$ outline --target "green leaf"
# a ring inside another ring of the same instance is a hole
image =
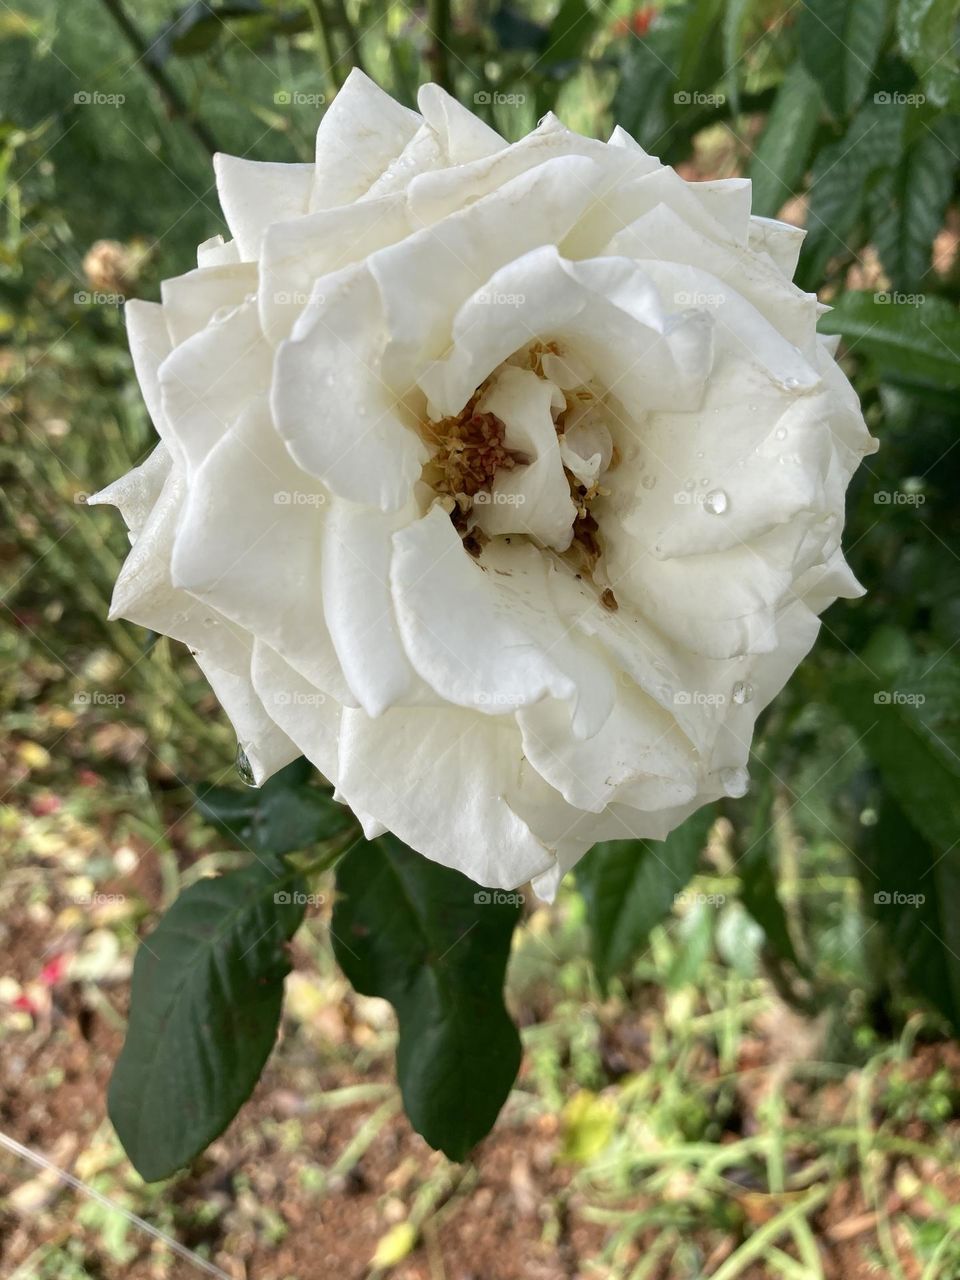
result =
[[[900,0],[897,12],[897,31],[902,52],[914,68],[920,78],[925,95],[933,105],[940,107],[960,106],[960,60],[957,53],[957,46],[960,39],[960,11],[955,0]]]
[[[593,12],[585,0],[563,0],[549,30],[549,35],[546,47],[536,63],[536,70],[543,70],[580,57],[597,27],[599,11]]]
[[[254,853],[276,855],[303,850],[347,830],[355,821],[349,808],[333,800],[331,789],[310,785],[316,774],[308,761],[301,757],[271,777],[260,789],[211,786],[198,792],[197,809],[205,819],[244,848]]]
[[[773,218],[786,201],[799,190],[809,162],[818,125],[820,99],[817,87],[800,64],[796,63],[788,71],[779,89],[762,135],[755,150],[750,168],[753,192],[752,213]]]
[[[835,256],[844,259],[856,256],[864,238],[859,232],[870,190],[881,172],[898,164],[902,154],[906,106],[899,104],[881,104],[870,102],[860,109],[843,138],[820,151],[813,165],[809,190],[808,231],[801,258],[799,279],[803,288],[819,288],[828,261]]]
[[[598,843],[577,866],[576,879],[585,901],[590,934],[592,960],[600,987],[605,991],[611,978],[628,970],[639,953],[646,947],[650,932],[671,911],[677,894],[686,886],[695,870],[715,814],[710,806],[693,814],[664,841],[627,840]]]
[[[504,1007],[502,989],[512,934],[518,919],[520,895],[483,890],[463,875],[420,856],[389,835],[355,847],[339,862],[332,933],[336,958],[355,989],[361,994],[386,998],[394,1007],[398,1020],[397,1072],[407,1115],[416,1131],[452,1159],[461,1161],[492,1127],[517,1075],[521,1054],[519,1036]]]
[[[741,899],[750,915],[762,928],[768,945],[780,956],[800,968],[800,963],[790,935],[785,912],[778,895],[774,808],[775,790],[769,777],[763,786],[750,823],[744,834],[742,851],[737,858],[735,869],[741,881]]]
[[[739,96],[740,76],[738,68],[743,51],[744,37],[754,0],[725,0],[722,22],[724,73],[728,83],[734,114],[739,113]]]
[[[127,1155],[145,1181],[159,1181],[188,1163],[224,1130],[253,1089],[276,1039],[285,977],[290,967],[286,945],[303,919],[303,880],[290,870],[255,864],[223,876],[199,881],[180,896],[139,949],[133,969],[130,1016],[125,1041],[109,1085],[109,1115]]]
[[[853,291],[842,295],[832,312],[821,317],[818,327],[822,334],[841,334],[850,347],[873,362],[882,378],[909,382],[928,387],[947,389],[960,387],[960,315],[955,307],[943,298],[928,296],[920,300],[895,301],[893,295]]]
[[[869,909],[882,928],[889,945],[886,959],[894,974],[912,991],[926,1000],[955,1026],[960,1029],[960,915],[956,908],[960,895],[960,853],[956,848],[942,855],[926,841],[889,794],[884,791],[875,824],[862,830],[859,868]]]
[[[872,191],[870,208],[872,239],[878,251],[885,270],[897,290],[917,289],[931,266],[933,241],[942,228],[953,189],[957,163],[951,150],[934,131],[925,128],[923,133],[906,151],[896,169],[883,173]]]
[[[839,120],[852,113],[862,101],[874,70],[887,29],[890,13],[890,0],[803,0],[798,23],[798,46],[800,59],[820,87],[825,101],[833,116]]]
[[[939,855],[955,845],[960,834],[960,661],[950,656],[929,655],[911,660],[883,684],[866,672],[852,672],[831,682],[831,696],[838,709],[861,736],[859,745],[880,771],[886,788]]]

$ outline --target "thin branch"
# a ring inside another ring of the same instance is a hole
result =
[[[427,24],[429,31],[429,40],[426,56],[435,83],[449,92],[452,86],[450,74],[449,49],[451,34],[450,0],[428,0]]]
[[[219,149],[215,139],[203,121],[194,116],[177,86],[169,77],[164,69],[151,54],[150,47],[123,7],[122,0],[102,0],[103,4],[135,53],[137,63],[141,65],[157,89],[171,118],[181,120],[209,155],[213,156]]]

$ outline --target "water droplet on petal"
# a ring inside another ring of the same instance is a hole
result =
[[[253,768],[242,744],[238,743],[235,761],[237,772],[241,780],[246,786],[253,787],[257,787]]]
[[[782,427],[776,429],[775,435],[778,440],[784,440],[787,436],[787,430]]]
[[[732,696],[734,703],[741,705],[748,703],[752,700],[754,693],[753,687],[749,682],[743,681],[738,681],[733,685]]]
[[[796,390],[800,385],[800,380],[795,377],[791,376],[783,379],[783,385],[786,390]]]
[[[650,490],[655,487],[657,481],[657,477],[653,475],[647,475],[642,478],[641,483],[645,489]]]
[[[703,502],[704,509],[711,514],[719,515],[724,513],[727,509],[728,505],[728,499],[726,493],[722,490],[717,489],[711,491],[705,495]]]
[[[744,768],[730,768],[720,772],[720,781],[726,795],[731,798],[740,798],[747,793],[750,781],[748,771]]]

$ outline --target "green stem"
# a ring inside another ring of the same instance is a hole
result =
[[[327,15],[323,0],[312,0],[312,12],[325,78],[334,93],[341,88],[345,77],[341,76],[341,65],[335,53]]]
[[[347,63],[349,67],[365,71],[359,40],[356,30],[349,16],[345,0],[332,0],[336,22],[342,32],[346,46],[339,60]]]
[[[435,83],[449,92],[451,88],[449,49],[451,29],[450,0],[428,0],[427,24],[429,31],[429,42],[426,56]]]
[[[219,150],[215,139],[202,121],[194,117],[176,84],[170,79],[164,69],[151,55],[151,48],[123,8],[122,0],[102,0],[103,4],[135,53],[137,61],[154,84],[160,94],[171,117],[181,119],[211,157]]]

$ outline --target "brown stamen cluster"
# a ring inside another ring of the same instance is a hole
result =
[[[490,492],[498,470],[511,470],[530,461],[522,452],[505,446],[505,424],[492,413],[477,411],[483,388],[475,393],[459,415],[424,424],[424,436],[438,449],[424,469],[423,478],[436,492],[449,495],[455,499],[462,510],[469,510],[473,498],[481,491]]]

